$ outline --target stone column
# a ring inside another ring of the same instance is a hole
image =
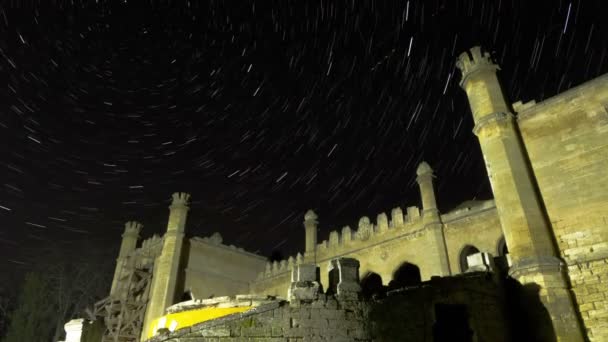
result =
[[[320,293],[322,293],[322,288],[319,279],[319,270],[317,266],[313,264],[300,264],[295,266],[292,272],[292,277],[290,286],[288,290],[287,297],[291,305],[299,305],[302,301],[306,302],[310,302],[318,299]]]
[[[421,162],[417,169],[417,180],[420,190],[422,205],[422,218],[426,233],[426,238],[429,249],[427,250],[428,256],[435,261],[435,265],[430,271],[432,276],[447,276],[451,274],[443,229],[443,227],[437,207],[433,183],[434,174],[430,166],[425,162]]]
[[[170,213],[167,227],[167,231],[163,238],[163,245],[161,253],[156,260],[155,263],[149,302],[142,336],[146,337],[152,321],[164,315],[165,308],[175,303],[177,281],[180,271],[180,261],[186,223],[187,215],[189,208],[188,203],[190,195],[186,193],[174,193],[172,196],[172,203],[170,207]]]
[[[524,288],[539,288],[539,298],[548,312],[558,341],[582,341],[583,337],[570,289],[566,279],[565,268],[557,253],[554,243],[554,238],[537,193],[532,170],[527,160],[525,149],[520,138],[516,121],[503,95],[496,73],[499,67],[493,63],[488,53],[482,53],[480,47],[475,47],[459,56],[457,66],[462,72],[461,87],[466,91],[475,123],[474,132],[479,140],[493,192],[499,217],[513,264],[509,273],[522,284]],[[545,313],[539,312],[535,314],[538,318]]]
[[[315,255],[317,244],[317,237],[318,217],[313,210],[308,210],[305,215],[304,225],[305,229],[305,252],[307,256],[309,261],[316,263],[316,255]]]
[[[128,255],[135,250],[141,229],[143,225],[137,222],[133,221],[125,222],[125,229],[122,235],[122,240],[117,261],[111,289],[110,296],[116,296],[118,289],[118,282],[122,274],[123,269],[126,265]]]

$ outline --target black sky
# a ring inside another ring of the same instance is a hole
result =
[[[275,249],[287,255],[303,248],[303,212],[312,207],[320,216],[321,238],[347,224],[354,228],[361,215],[372,217],[395,206],[420,205],[414,170],[421,160],[427,160],[436,171],[439,207],[444,211],[470,199],[492,197],[465,96],[458,84],[460,77],[453,64],[458,53],[479,43],[491,51],[502,68],[501,77],[510,100],[540,101],[608,71],[607,8],[602,1],[412,1],[112,1],[4,2],[0,8],[0,258],[3,270],[32,267],[41,245],[75,246],[87,240],[102,250],[116,250],[125,221],[136,219],[144,223],[144,237],[164,231],[171,192],[188,191],[193,199],[187,233],[205,236],[219,230],[226,242],[268,255]]]

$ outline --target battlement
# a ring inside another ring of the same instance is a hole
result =
[[[321,251],[334,248],[340,248],[347,247],[354,243],[367,241],[383,234],[399,230],[403,230],[407,226],[415,223],[421,218],[420,209],[415,206],[406,208],[406,215],[404,215],[402,209],[398,207],[392,209],[390,221],[387,214],[383,212],[378,214],[375,222],[372,222],[369,217],[365,216],[361,217],[358,222],[357,229],[353,231],[350,226],[344,226],[340,231],[336,230],[330,231],[328,240],[324,240],[317,245],[317,250]]]
[[[336,249],[348,248],[358,243],[365,242],[376,237],[380,238],[387,233],[401,231],[405,231],[407,227],[415,224],[421,221],[421,216],[420,209],[414,205],[406,209],[406,216],[400,207],[392,208],[390,217],[384,212],[378,214],[375,222],[372,222],[369,217],[365,216],[361,217],[358,222],[357,229],[354,230],[348,225],[339,230],[332,230],[330,231],[328,240],[324,240],[317,244],[316,249],[321,253]],[[291,256],[286,259],[267,263],[264,271],[259,273],[256,281],[261,281],[283,275],[289,272],[296,266],[304,262],[305,257],[299,252],[295,257]],[[305,216],[305,220],[317,220],[318,216],[309,210]],[[306,258],[310,257],[307,252]]]
[[[135,221],[129,221],[125,223],[125,230],[123,236],[123,238],[127,236],[131,236],[138,237],[140,232],[141,232],[141,228],[144,226],[140,223]]]
[[[172,194],[172,206],[188,206],[188,202],[190,198],[190,194],[183,192],[177,192]]]
[[[289,258],[285,259],[279,261],[267,262],[264,271],[259,273],[256,280],[261,280],[272,277],[289,272],[294,269],[295,266],[304,263],[304,258],[301,253],[297,253],[296,257],[290,256]]]
[[[481,50],[481,47],[476,46],[467,51],[461,53],[457,60],[456,65],[462,72],[462,79],[459,85],[463,86],[468,76],[475,72],[479,70],[500,70],[499,66],[494,63],[491,57],[490,53]]]

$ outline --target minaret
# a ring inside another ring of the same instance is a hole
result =
[[[139,223],[134,221],[130,221],[125,223],[125,229],[122,235],[122,240],[116,265],[115,273],[113,279],[112,286],[110,292],[110,296],[114,296],[117,295],[118,287],[118,282],[122,274],[123,269],[127,263],[127,258],[129,254],[135,250],[141,229],[143,226]]]
[[[503,95],[496,73],[499,67],[492,62],[489,53],[482,53],[480,47],[475,47],[459,56],[457,66],[462,72],[461,87],[466,91],[475,123],[474,132],[478,137],[484,158],[502,228],[513,264],[508,273],[523,285],[524,289],[539,288],[540,299],[550,316],[555,333],[559,341],[583,341],[582,333],[573,303],[573,298],[566,279],[564,264],[557,256],[552,234],[536,190],[532,171],[527,159],[525,149],[520,138],[516,121]]]
[[[318,217],[313,210],[308,210],[305,215],[305,218],[303,223],[305,228],[305,252],[308,258],[313,258],[307,260],[316,262],[316,255],[315,255],[317,244],[317,237]]]
[[[180,261],[185,229],[187,214],[189,209],[188,202],[190,195],[186,193],[174,193],[172,196],[172,203],[169,207],[170,213],[166,232],[163,238],[163,245],[161,253],[157,258],[155,262],[150,295],[144,328],[141,336],[147,336],[152,321],[164,315],[165,309],[174,303],[176,296],[176,284],[179,273]]]
[[[427,251],[434,260],[436,265],[430,275],[447,276],[451,274],[449,264],[446,245],[443,230],[443,225],[440,219],[439,212],[437,207],[433,183],[433,171],[427,162],[422,161],[417,169],[417,181],[419,185],[422,204],[422,217],[430,249]]]

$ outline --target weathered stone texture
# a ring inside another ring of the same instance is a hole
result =
[[[475,336],[477,341],[492,341],[496,342],[509,341],[507,321],[504,315],[504,299],[501,295],[502,289],[489,277],[483,273],[471,273],[463,276],[444,278],[435,278],[418,286],[390,292],[386,298],[373,305],[370,314],[372,339],[379,342],[386,341],[432,341],[437,339],[435,330],[442,329],[442,322],[437,321],[442,317],[440,305],[462,307],[464,315],[460,317],[450,317],[451,320],[460,321],[463,329],[469,329],[471,336]],[[457,335],[452,335],[454,341],[459,340]],[[449,333],[456,334],[455,330]]]
[[[214,341],[218,342],[265,341],[302,341],[341,341],[345,342],[356,341],[371,341],[367,324],[368,309],[364,303],[357,303],[353,305],[342,305],[333,298],[321,295],[319,300],[310,303],[293,306],[286,302],[276,302],[260,306],[250,311],[202,323],[165,336],[158,336],[149,341],[158,342],[164,341],[171,342],[193,342]]]
[[[608,153],[608,74],[538,104],[530,106],[519,114],[519,126],[552,226],[561,256],[567,263],[570,278],[582,318],[590,341],[608,341],[608,267],[606,263],[608,259]]]

